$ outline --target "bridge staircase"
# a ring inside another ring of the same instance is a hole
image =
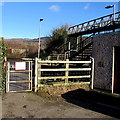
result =
[[[91,55],[92,57],[92,46],[93,34],[84,39],[78,44],[73,46],[70,50],[71,51],[67,51],[68,53],[68,58],[71,60],[86,60],[90,58]]]
[[[57,61],[58,60],[57,58],[67,59],[74,60],[87,60],[92,54],[92,44],[93,34],[85,38],[79,43],[74,45],[70,48],[69,47],[69,43],[71,42],[67,41],[64,45],[63,43],[60,47],[54,49],[58,51],[58,54],[56,55],[51,55],[52,59],[52,61],[55,57]]]
[[[91,55],[92,57],[92,49],[93,37],[95,34],[99,34],[101,32],[107,31],[111,31],[115,32],[113,31],[120,29],[120,12],[116,12],[118,13],[113,14],[109,14],[111,15],[104,16],[100,18],[95,19],[81,24],[73,26],[68,29],[68,40],[65,44],[61,45],[58,49],[57,47],[58,54],[60,54],[64,56],[64,59],[67,59],[65,58],[72,60],[86,60],[90,58]],[[87,34],[91,34],[91,35],[82,40],[80,43],[72,45],[72,47],[70,47],[70,41],[71,37],[75,37],[77,38],[78,36],[89,35]],[[115,17],[115,20],[114,22],[114,16]]]

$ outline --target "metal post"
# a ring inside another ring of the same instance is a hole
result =
[[[77,37],[77,46],[76,50],[78,53],[78,47],[79,41],[79,37]]]
[[[31,91],[32,89],[32,81],[33,83],[32,78],[32,61],[30,62],[31,64],[30,63],[31,67],[31,70],[30,68],[31,76]]]
[[[115,5],[110,5],[105,7],[106,9],[113,8],[113,23],[115,20]]]
[[[39,25],[39,37],[38,50],[38,59],[40,55],[40,22]]]
[[[70,45],[71,47],[71,43],[69,42],[68,50],[72,49],[71,48]]]
[[[40,22],[44,20],[42,19],[40,19],[39,26],[39,37],[38,50],[38,59],[40,56],[40,50],[41,46],[40,35],[40,29],[41,25]]]
[[[92,57],[90,57],[92,62],[92,66],[91,79],[91,89],[93,89],[94,83],[94,58]]]
[[[113,5],[113,13],[114,17],[113,15],[114,19],[113,19],[115,22],[115,5]]]
[[[30,65],[30,61],[28,62],[29,64],[29,73],[28,71],[29,77],[28,88],[30,91],[31,87],[31,76]],[[26,63],[27,63],[27,62],[26,61]]]
[[[6,92],[9,92],[10,88],[10,62],[8,62],[7,66],[8,64],[7,68],[8,66],[7,73],[7,80],[6,85],[7,83],[6,87],[7,85]]]

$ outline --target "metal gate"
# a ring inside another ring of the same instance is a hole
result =
[[[6,87],[6,92],[17,92],[28,91],[32,91],[32,61],[23,61],[15,62],[11,61],[13,62],[7,62],[7,72]]]

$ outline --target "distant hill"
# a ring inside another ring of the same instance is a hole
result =
[[[39,38],[33,39],[16,38],[15,38],[10,38],[12,39],[4,39],[6,44],[7,50],[7,56],[10,57],[16,58],[27,57],[36,57],[38,53],[38,48]],[[49,44],[52,39],[51,37],[42,37],[41,39],[40,37],[41,48],[40,46],[41,50],[41,53],[44,53],[44,48],[45,50],[48,44]]]
[[[10,39],[4,39],[6,43],[11,42],[17,44],[15,43],[19,43],[19,44],[24,42],[25,43],[34,44],[32,43],[36,44],[37,47],[39,40],[39,38],[32,39],[22,38],[12,38]],[[41,37],[40,40],[41,46],[43,49],[46,48],[47,45],[51,42],[52,38],[50,37]]]

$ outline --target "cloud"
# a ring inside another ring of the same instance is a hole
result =
[[[90,6],[90,4],[88,3],[84,6],[84,10],[88,10]]]
[[[55,5],[53,5],[49,7],[49,10],[55,11],[56,12],[60,10],[60,7]]]

